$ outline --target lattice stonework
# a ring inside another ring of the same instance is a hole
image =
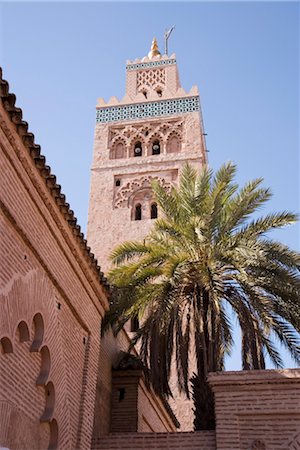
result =
[[[189,97],[184,98],[143,103],[120,106],[116,106],[96,109],[96,123],[102,123],[113,122],[127,120],[132,120],[141,119],[149,117],[180,115],[184,113],[199,111],[199,96]]]
[[[137,194],[139,190],[147,189],[151,190],[151,182],[154,180],[159,180],[160,184],[169,192],[173,184],[159,177],[149,175],[150,176],[146,176],[139,178],[137,178],[127,182],[124,186],[120,188],[116,191],[115,197],[114,208],[125,208],[130,206],[130,198]]]
[[[143,87],[144,86],[149,87],[162,86],[160,87],[165,86],[165,70],[163,69],[157,69],[153,70],[144,70],[137,73],[137,88]]]

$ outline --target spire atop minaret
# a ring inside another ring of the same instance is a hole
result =
[[[150,52],[148,54],[149,59],[153,59],[154,57],[161,56],[161,54],[158,48],[158,46],[156,38],[154,36],[152,43]]]

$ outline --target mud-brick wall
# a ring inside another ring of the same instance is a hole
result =
[[[216,421],[217,422],[216,435],[218,450],[237,450],[262,449],[283,450],[299,448],[300,436],[300,369],[289,369],[287,370],[275,370],[253,371],[218,373],[209,375],[209,381],[213,388],[215,395]]]

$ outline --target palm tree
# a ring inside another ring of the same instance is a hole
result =
[[[231,162],[220,168],[215,175],[208,168],[204,168],[199,175],[188,163],[184,168],[178,186],[167,192],[155,181],[152,187],[162,214],[155,222],[153,230],[143,242],[126,242],[118,246],[112,253],[112,261],[116,266],[109,274],[110,281],[115,287],[111,308],[106,319],[117,333],[130,318],[138,317],[141,324],[132,341],[132,346],[140,341],[140,356],[143,362],[150,370],[150,379],[156,392],[171,395],[168,381],[173,359],[175,357],[179,388],[189,396],[191,380],[195,407],[195,429],[214,429],[214,416],[213,395],[206,380],[208,372],[223,371],[225,356],[230,353],[233,345],[232,320],[237,318],[242,334],[241,352],[243,369],[264,369],[267,354],[276,367],[282,367],[283,362],[274,342],[277,338],[286,347],[296,363],[300,362],[299,332],[300,328],[300,280],[299,276],[300,254],[284,245],[265,236],[268,231],[294,223],[297,219],[296,215],[289,212],[269,214],[264,217],[250,220],[250,216],[271,197],[270,190],[261,187],[262,179],[257,179],[248,183],[241,189],[233,181],[236,168]],[[194,375],[190,381],[190,355],[195,352],[197,364]]]

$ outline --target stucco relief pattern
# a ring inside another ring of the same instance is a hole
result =
[[[163,188],[170,192],[172,184],[164,179],[150,175],[139,178],[136,178],[126,183],[126,185],[120,188],[116,192],[114,207],[117,208],[124,208],[130,206],[130,200],[139,190],[146,189],[151,189],[151,182],[154,180],[158,180]]]
[[[148,143],[155,135],[159,136],[164,140],[162,141],[167,141],[170,135],[176,134],[182,140],[183,124],[182,118],[177,120],[169,121],[159,121],[143,123],[132,125],[127,125],[120,127],[111,127],[109,131],[109,139],[108,146],[112,147],[116,142],[121,141],[130,146],[133,141],[137,139],[141,139],[144,143]]]

